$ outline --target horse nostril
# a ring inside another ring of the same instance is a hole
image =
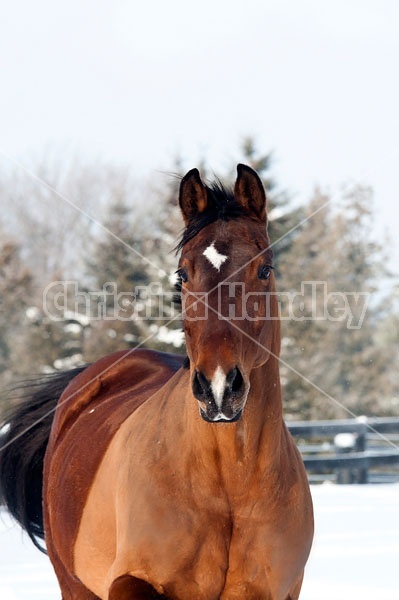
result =
[[[220,378],[220,381],[213,378],[212,382],[207,379],[201,371],[195,370],[192,379],[192,387],[193,395],[200,401],[213,401],[218,405],[222,403],[223,399],[228,401],[234,397],[239,398],[245,391],[245,383],[242,374],[237,366],[228,372],[227,375]]]
[[[237,366],[236,368],[230,370],[226,378],[226,387],[232,394],[237,394],[243,391],[244,385],[244,380],[240,371]]]
[[[192,388],[194,396],[201,399],[208,396],[210,394],[210,390],[211,384],[203,374],[199,371],[195,371],[193,377],[192,384]]]

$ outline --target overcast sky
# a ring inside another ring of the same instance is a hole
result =
[[[253,134],[262,150],[275,150],[276,171],[281,187],[288,188],[297,200],[307,197],[316,183],[333,192],[339,192],[340,185],[357,180],[374,187],[377,230],[390,229],[399,265],[398,237],[399,225],[399,72],[399,3],[394,0],[245,0],[202,0],[198,3],[187,0],[34,0],[3,1],[0,11],[0,151],[24,162],[29,155],[41,154],[49,144],[75,152],[129,163],[134,174],[147,176],[156,170],[170,168],[176,153],[182,155],[186,169],[196,165],[203,155],[216,173],[240,158],[238,150],[242,136]],[[0,169],[10,160],[0,155]]]

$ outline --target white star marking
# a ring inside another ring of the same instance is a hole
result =
[[[225,389],[226,383],[226,375],[219,365],[213,375],[211,382],[211,387],[215,402],[219,409],[221,408]]]
[[[215,241],[213,241],[210,246],[209,246],[204,250],[203,254],[209,261],[213,267],[219,271],[221,266],[229,257],[220,253],[219,253],[215,247]]]

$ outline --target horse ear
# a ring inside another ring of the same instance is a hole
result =
[[[259,219],[266,222],[266,193],[262,181],[256,172],[248,166],[241,164],[237,164],[237,179],[235,184],[234,193],[236,201]]]
[[[179,203],[181,211],[185,224],[188,225],[198,213],[202,213],[207,208],[208,202],[208,198],[206,189],[203,183],[202,183],[198,169],[194,168],[187,173],[183,178],[180,185],[179,199]]]

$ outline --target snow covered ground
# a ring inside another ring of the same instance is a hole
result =
[[[312,487],[315,510],[316,528],[315,541],[305,577],[301,600],[399,600],[399,485],[338,486],[326,484]],[[0,515],[0,600],[59,600],[60,595],[54,574],[46,556],[42,555],[10,520],[3,511]]]

